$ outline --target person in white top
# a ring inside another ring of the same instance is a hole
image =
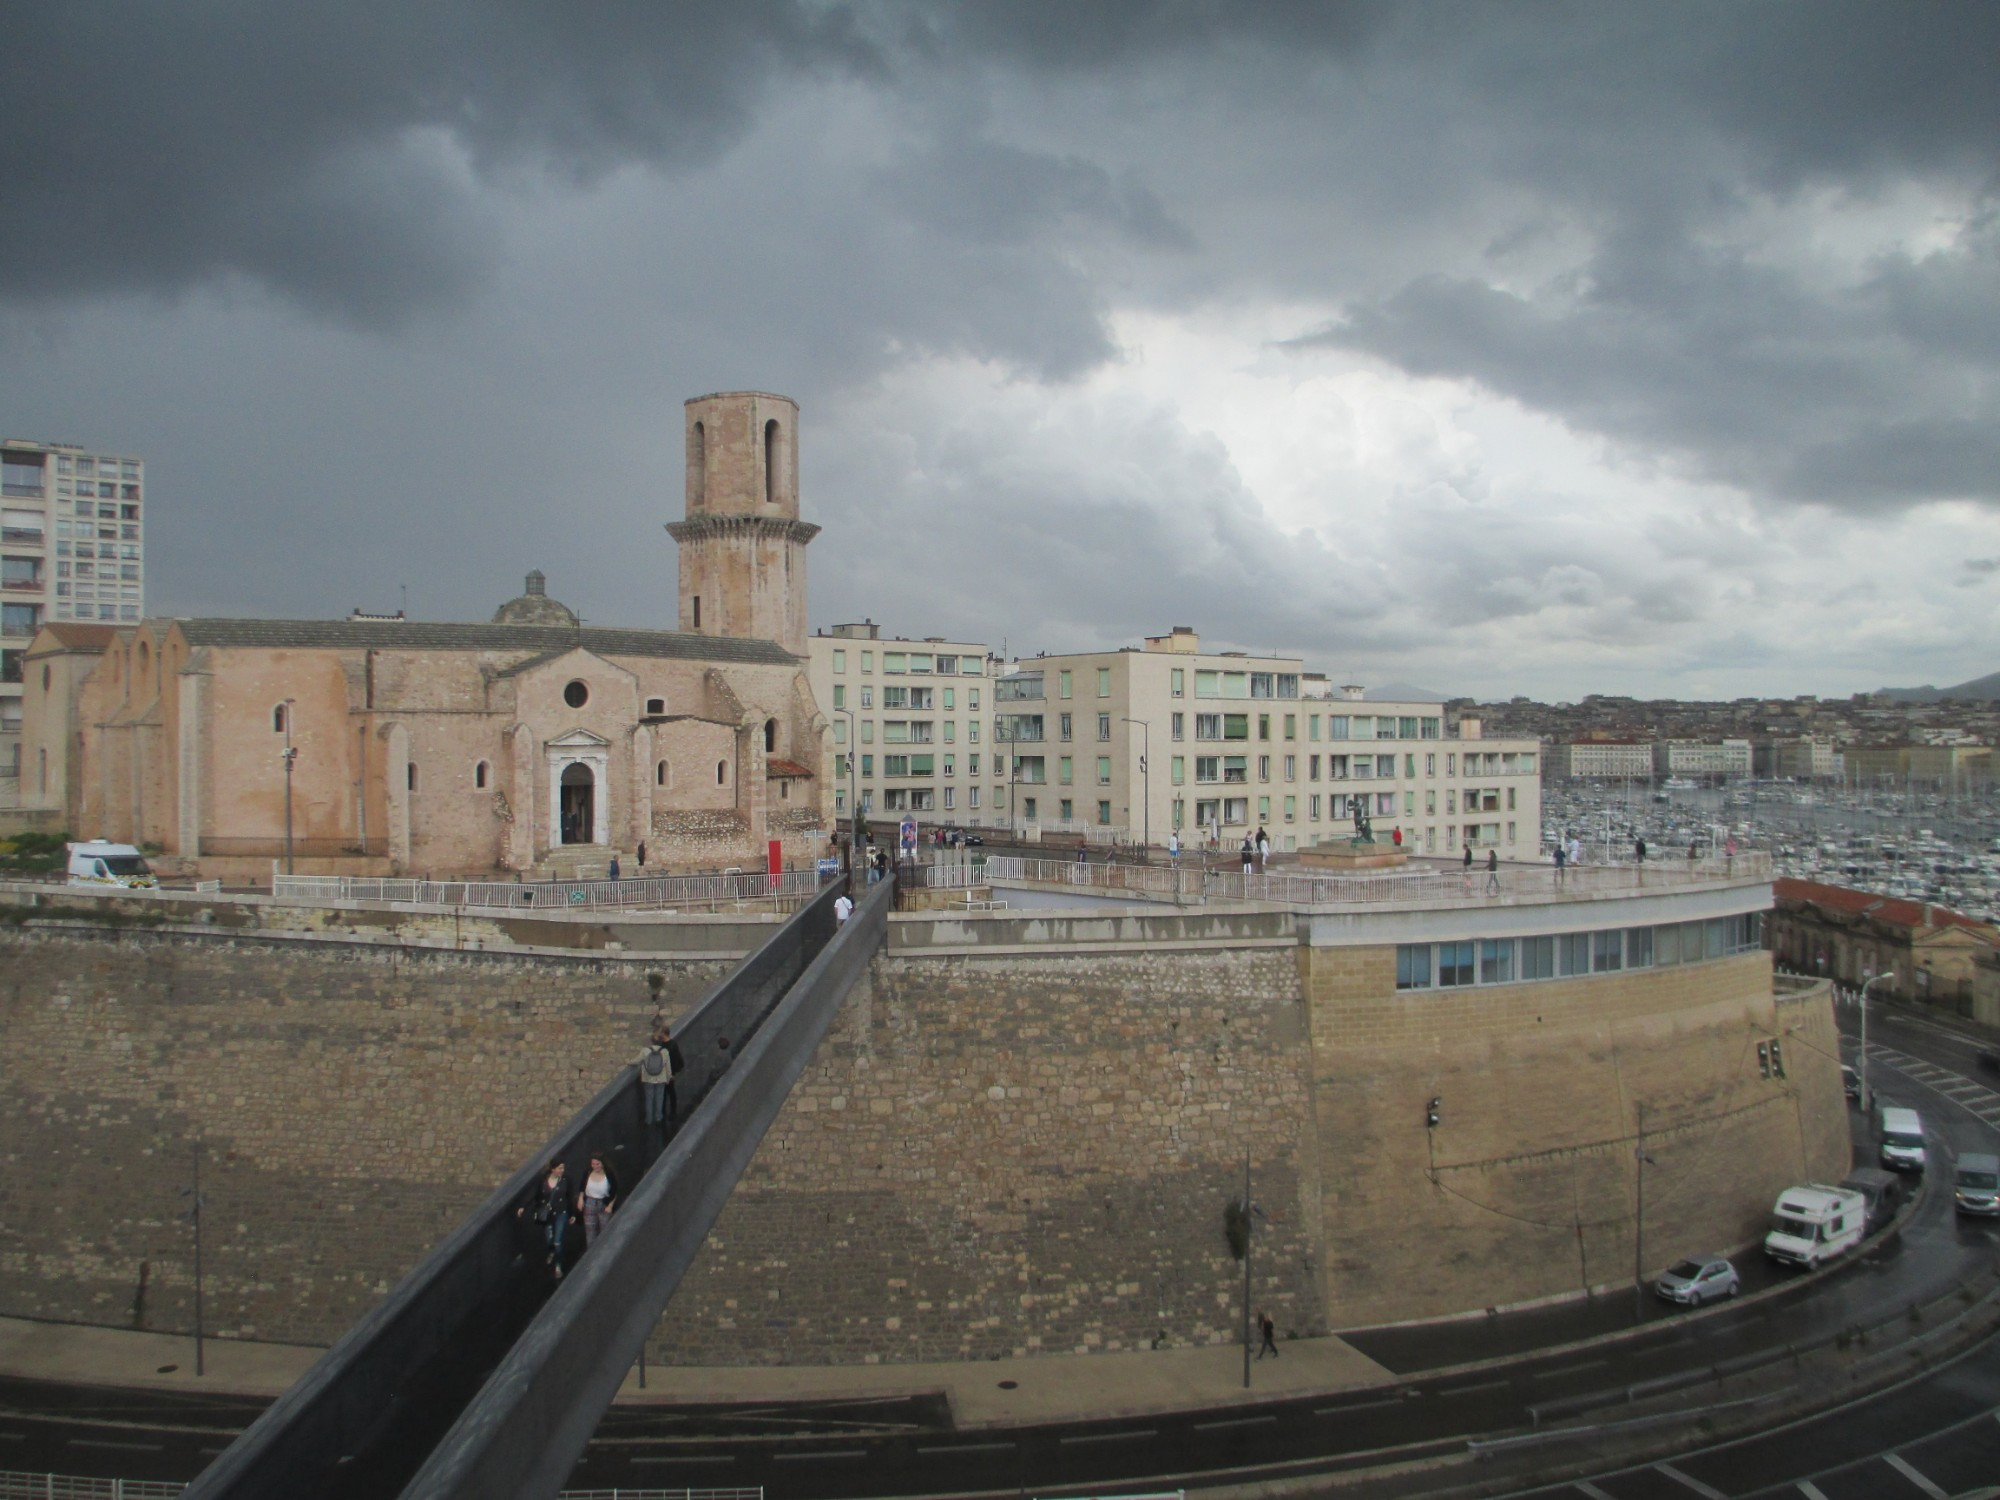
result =
[[[616,1186],[600,1155],[594,1154],[590,1157],[589,1169],[577,1200],[584,1227],[586,1249],[602,1230],[615,1205]]]
[[[852,914],[853,903],[850,897],[844,892],[835,899],[834,908],[838,924],[844,924]]]

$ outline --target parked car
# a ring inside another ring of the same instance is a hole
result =
[[[1724,1257],[1717,1255],[1699,1259],[1685,1259],[1672,1266],[1657,1279],[1655,1286],[1656,1295],[1666,1300],[1693,1307],[1724,1298],[1737,1296],[1741,1289],[1740,1278],[1731,1261]]]
[[[1901,1178],[1896,1174],[1877,1167],[1860,1167],[1841,1181],[1840,1187],[1860,1192],[1866,1202],[1865,1233],[1872,1234],[1893,1218],[1903,1199],[1904,1190]]]
[[[98,840],[68,843],[68,884],[118,890],[158,889],[158,881],[139,849],[131,845]]]

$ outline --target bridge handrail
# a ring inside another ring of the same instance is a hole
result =
[[[515,1213],[550,1160],[563,1158],[578,1183],[585,1153],[618,1138],[637,1138],[640,1130],[636,1066],[628,1063],[545,1144],[432,1250],[197,1477],[188,1491],[189,1500],[274,1496],[298,1492],[312,1453],[351,1453],[390,1412],[399,1379],[437,1355],[471,1312],[493,1303],[525,1270]],[[709,1055],[726,1051],[729,1060],[804,966],[794,962],[816,929],[831,930],[836,887],[830,885],[706,992],[675,1030],[689,1063],[680,1080],[680,1107],[690,1115],[731,1065]]]
[[[787,993],[715,1089],[708,1106],[693,1118],[656,1165],[625,1197],[596,1244],[537,1315],[407,1488],[401,1500],[491,1500],[497,1496],[554,1497],[582,1451],[760,1141],[830,1026],[840,1000],[885,940],[894,882],[886,879],[873,887]]]

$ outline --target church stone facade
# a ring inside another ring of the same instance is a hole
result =
[[[22,800],[61,812],[72,831],[152,845],[203,874],[244,875],[283,857],[290,751],[290,845],[297,870],[482,876],[602,871],[615,854],[632,873],[643,843],[649,869],[763,868],[772,842],[789,865],[822,853],[828,828],[820,768],[827,729],[805,675],[805,547],[818,528],[798,520],[796,404],[765,393],[729,393],[690,400],[687,519],[668,527],[680,542],[681,631],[587,628],[530,573],[525,591],[482,624],[358,618],[336,621],[156,619],[86,637],[47,629],[27,654]]]

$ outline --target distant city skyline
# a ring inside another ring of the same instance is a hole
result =
[[[2000,10],[1974,3],[1239,7],[742,3],[692,26],[667,7],[589,23],[519,0],[464,11],[352,9],[337,49],[310,10],[147,12],[30,0],[9,40],[17,128],[0,135],[10,228],[0,252],[0,434],[147,458],[146,606],[159,614],[338,617],[356,608],[480,620],[531,567],[592,623],[672,624],[684,399],[715,390],[768,389],[800,401],[803,515],[826,528],[811,552],[810,625],[861,619],[1032,652],[1107,650],[1186,623],[1212,648],[1295,654],[1338,679],[1483,698],[1830,696],[1981,678],[2000,658],[2000,226],[1990,144],[2000,136]]]

